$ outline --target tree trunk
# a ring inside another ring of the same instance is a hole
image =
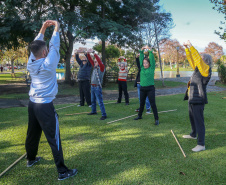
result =
[[[66,83],[70,84],[71,82],[71,69],[70,62],[73,49],[73,43],[74,39],[72,34],[69,30],[67,33],[67,35],[69,42],[69,47],[67,49],[65,60],[66,67],[65,72],[65,83]]]
[[[14,60],[11,60],[12,73],[13,75],[14,71]]]
[[[106,82],[106,52],[105,43],[105,39],[103,38],[101,39],[102,43],[102,61],[105,67],[105,73],[103,79],[103,88],[105,86]],[[103,20],[105,17],[105,8],[103,3],[101,7],[102,15]]]
[[[102,61],[105,67],[105,73],[103,79],[103,88],[105,85],[107,80],[106,77],[106,53],[105,40],[102,40]]]

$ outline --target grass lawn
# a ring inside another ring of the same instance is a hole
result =
[[[73,86],[63,83],[58,83],[58,97],[61,96],[72,96],[79,95],[79,90],[77,82],[74,86]],[[30,88],[28,87],[23,87],[27,89],[27,93],[15,93],[10,94],[8,93],[2,94],[1,93],[0,98],[19,99],[28,99],[29,97],[28,93]],[[179,87],[177,86],[186,86],[186,84],[182,82],[177,82],[165,81],[165,87],[162,87],[162,81],[158,80],[156,80],[155,83],[155,87],[158,88]],[[105,84],[107,86],[102,89],[104,90],[118,90],[118,84],[116,83],[111,83],[113,82]],[[134,82],[127,82],[128,88],[129,91],[136,90],[136,88],[134,88]]]
[[[26,78],[22,77],[25,73],[21,72],[16,72],[18,73],[13,73],[15,74],[15,78],[12,78],[11,73],[4,74],[0,74],[0,84],[16,83],[24,82],[25,84],[25,79]]]
[[[177,71],[177,67],[172,67],[172,68],[171,70],[170,66],[166,66],[163,68],[162,66],[162,70],[165,71]],[[179,67],[179,71],[193,71],[193,69],[189,66],[185,67],[187,68],[181,67]],[[212,69],[212,72],[217,72],[217,68],[215,65]],[[160,71],[160,67],[158,67],[157,66],[156,71]]]
[[[188,115],[188,106],[186,101],[183,101],[183,94],[167,96],[161,96],[156,98],[158,111],[177,109],[177,112],[172,112],[159,114],[160,120],[160,125],[155,127],[153,115],[144,115],[142,120],[135,121],[131,118],[109,124],[107,122],[135,114],[134,110],[138,107],[138,99],[131,99],[129,107],[123,104],[109,104],[105,105],[108,119],[100,121],[101,114],[90,116],[85,114],[66,116],[68,114],[91,111],[89,107],[72,107],[58,110],[62,143],[64,153],[65,163],[69,168],[77,168],[79,172],[76,176],[61,182],[57,181],[57,174],[50,148],[43,134],[41,138],[38,155],[42,157],[41,161],[31,168],[27,168],[25,159],[21,160],[16,166],[0,178],[0,184],[53,184],[106,185],[111,184],[118,185],[125,184],[125,185],[150,184],[225,184],[226,180],[226,148],[225,111],[226,99],[221,99],[226,96],[226,91],[222,92],[218,92],[208,93],[209,104],[205,108],[206,142],[206,150],[198,153],[194,153],[190,150],[196,146],[196,140],[187,140],[182,138],[182,134],[189,134],[190,130],[190,125]],[[25,152],[24,145],[27,127],[27,108],[18,108],[0,109],[0,173],[4,170]],[[188,158],[184,158],[175,140],[170,131],[172,128]],[[55,109],[63,107],[68,105],[57,105]]]
[[[217,81],[215,85],[220,87],[224,87],[225,89],[226,85],[226,84],[224,84],[220,81]]]

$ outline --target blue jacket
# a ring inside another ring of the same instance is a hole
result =
[[[56,75],[56,71],[57,65],[60,59],[59,49],[60,47],[60,41],[59,32],[54,31],[51,39],[49,43],[49,52],[46,58],[43,58],[36,60],[35,56],[31,53],[31,54],[28,61],[27,68],[28,72],[30,73],[31,79],[30,91],[29,92],[30,100],[35,103],[48,103],[52,102],[56,95],[58,91],[58,87]],[[43,40],[44,36],[43,34],[39,33],[35,40]]]
[[[88,80],[90,80],[92,66],[88,59],[86,60],[88,60],[86,64],[84,66],[82,60],[80,59],[78,54],[76,54],[76,60],[80,66],[77,78],[78,78],[79,81]]]

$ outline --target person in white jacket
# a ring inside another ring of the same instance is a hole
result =
[[[61,143],[59,128],[58,116],[54,107],[53,101],[58,91],[58,88],[56,76],[56,71],[57,65],[60,59],[59,48],[60,48],[59,25],[58,21],[48,20],[43,23],[41,30],[38,35],[35,39],[30,45],[31,54],[28,61],[27,68],[28,72],[30,73],[31,79],[30,91],[29,92],[30,100],[28,106],[28,123],[27,136],[25,145],[27,154],[27,168],[32,166],[42,158],[36,156],[38,151],[38,147],[42,131],[42,129],[51,148],[58,173],[58,180],[63,180],[69,177],[73,176],[77,174],[77,169],[70,170],[65,166],[64,161]],[[51,26],[55,26],[54,33],[53,31],[52,37],[49,43],[49,52],[46,45],[47,43],[43,40],[46,28]]]

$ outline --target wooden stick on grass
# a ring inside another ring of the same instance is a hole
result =
[[[184,156],[185,158],[186,156],[182,148],[175,135],[174,136],[174,132],[171,130],[171,132],[173,135],[181,151]]]
[[[72,105],[64,107],[62,107],[55,110],[57,110],[64,109],[70,107],[78,105],[76,104]]]
[[[65,114],[66,116],[73,115],[78,115],[87,113],[91,113],[89,112],[80,112],[82,113],[77,113],[69,114]],[[96,111],[99,112],[101,111]]]
[[[109,122],[106,123],[108,124],[113,123],[118,121],[132,117],[138,115],[136,114],[129,116],[119,119]],[[170,112],[178,110],[176,109],[172,110],[163,111],[157,112],[159,113]],[[148,113],[148,115],[150,114],[154,114],[152,113]]]
[[[2,176],[9,170],[17,163],[26,156],[26,153],[24,154],[19,158],[12,164],[0,174],[0,178]]]

